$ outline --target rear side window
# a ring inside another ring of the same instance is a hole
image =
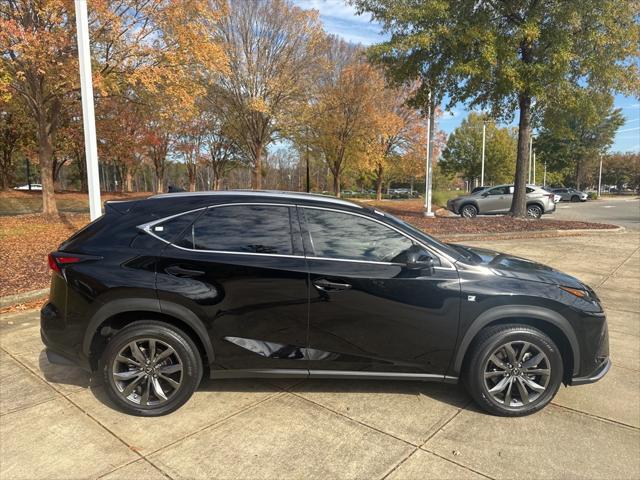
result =
[[[414,244],[409,238],[386,226],[372,220],[358,216],[333,211],[305,208],[304,215],[308,231],[310,235],[315,256],[336,259],[344,259],[389,262],[402,262],[406,256],[406,252]]]
[[[203,212],[202,210],[198,210],[198,211],[185,214],[170,219],[155,225],[151,228],[151,232],[156,236],[170,243],[181,237],[178,237],[189,228],[192,224]]]
[[[175,244],[182,247],[199,250],[213,250],[217,251],[291,255],[293,253],[290,216],[290,208],[285,206],[243,205],[231,205],[229,206],[210,208],[186,230]]]

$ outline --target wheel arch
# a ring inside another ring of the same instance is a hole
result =
[[[546,308],[522,305],[496,307],[483,313],[476,318],[464,334],[456,352],[452,366],[452,375],[458,376],[462,371],[465,360],[474,340],[483,329],[490,326],[502,324],[522,324],[537,328],[549,336],[559,348],[563,358],[564,368],[563,380],[567,383],[571,380],[575,368],[580,365],[580,354],[578,340],[568,320],[557,312]]]
[[[203,324],[193,312],[182,306],[176,304],[163,302],[162,308],[157,299],[147,298],[128,298],[115,300],[100,307],[91,318],[84,335],[82,349],[83,354],[89,359],[91,367],[95,369],[100,356],[106,344],[106,338],[116,331],[133,322],[140,319],[159,320],[179,328],[192,338],[199,350],[205,365],[213,363],[214,353],[210,338]]]

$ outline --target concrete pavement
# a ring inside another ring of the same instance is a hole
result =
[[[560,202],[557,206],[556,212],[550,215],[543,216],[543,219],[570,220],[613,224],[621,226],[631,230],[640,230],[640,198],[631,196],[630,197],[610,198],[598,200],[591,200],[582,203]]]
[[[187,405],[171,415],[152,419],[127,416],[110,407],[99,381],[78,370],[48,364],[40,343],[37,311],[5,317],[0,322],[0,479],[68,478],[333,478],[383,479],[445,478],[640,478],[640,232],[545,239],[467,242],[531,258],[574,274],[596,288],[608,313],[613,369],[598,384],[568,388],[562,387],[553,404],[535,415],[517,419],[496,418],[478,411],[460,386],[410,382],[306,380],[302,382],[245,380],[205,381]]]

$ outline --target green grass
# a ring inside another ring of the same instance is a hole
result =
[[[31,213],[39,213],[42,209],[42,200],[41,196],[33,197],[0,197],[0,215],[26,214]],[[81,212],[88,211],[88,200],[58,198],[57,200],[58,210],[65,212]]]
[[[432,204],[434,204],[445,208],[448,200],[466,194],[462,191],[434,191],[432,194]]]

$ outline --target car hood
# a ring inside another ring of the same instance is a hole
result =
[[[487,249],[459,245],[455,245],[454,248],[461,249],[469,253],[468,257],[470,263],[487,267],[500,276],[563,286],[580,289],[589,288],[574,277],[543,264],[519,257]]]

